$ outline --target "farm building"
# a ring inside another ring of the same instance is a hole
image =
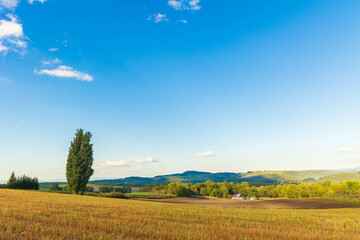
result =
[[[235,194],[231,196],[233,197],[230,199],[235,200],[243,200],[243,197],[239,194]]]
[[[239,194],[233,194],[231,199],[234,200],[256,200],[256,198],[257,197],[253,196],[250,198],[244,197]]]

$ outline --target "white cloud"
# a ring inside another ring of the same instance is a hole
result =
[[[98,169],[100,169],[114,167],[125,167],[129,166],[133,163],[138,163],[145,164],[159,162],[151,157],[146,157],[148,158],[133,158],[125,159],[117,161],[110,161],[103,163],[98,164],[93,168]]]
[[[214,153],[210,151],[207,151],[203,153],[196,153],[196,157],[200,158],[203,157],[210,157],[215,156],[215,153]]]
[[[73,78],[75,78],[79,80],[84,81],[90,82],[93,81],[93,77],[91,75],[81,72],[75,70],[71,67],[63,65],[60,65],[58,68],[54,69],[44,69],[39,71],[35,70],[34,73],[40,75],[46,75],[58,77]]]
[[[18,40],[11,40],[10,38],[9,42],[20,48],[26,48],[27,46],[27,42],[17,39]]]
[[[200,10],[201,8],[202,7],[198,5],[200,2],[200,0],[191,0],[189,3],[191,10]]]
[[[17,6],[20,1],[21,0],[0,0],[0,7],[2,7],[12,10],[14,10]]]
[[[184,23],[184,24],[188,23],[187,20],[179,20],[176,22]]]
[[[59,64],[62,62],[60,59],[56,58],[54,59],[43,59],[42,62],[43,65],[46,65]]]
[[[0,43],[0,54],[2,52],[6,53],[7,52],[9,48],[3,45],[1,41]]]
[[[25,50],[27,47],[27,42],[23,40],[28,38],[24,36],[22,24],[20,24],[17,16],[12,14],[8,14],[6,15],[11,21],[4,19],[0,19],[0,54],[6,55],[10,49],[11,50],[17,52],[21,54],[25,54]],[[8,9],[13,12],[14,12],[20,1],[21,0],[0,0],[0,13],[4,9]],[[28,0],[29,3],[32,4],[37,1],[43,3],[48,0]]]
[[[341,150],[339,151],[344,152],[359,152],[360,151],[360,147],[343,147],[339,149]]]
[[[152,21],[156,23],[164,22],[168,22],[168,20],[165,14],[163,14],[157,13],[159,14],[154,14],[149,16],[147,20]]]
[[[176,10],[200,10],[201,8],[201,6],[199,6],[200,0],[169,0],[168,3],[168,5]]]
[[[28,0],[29,3],[32,4],[37,1],[38,2],[43,3],[47,1],[48,0]]]
[[[23,30],[22,25],[18,23],[18,20],[16,16],[12,14],[8,14],[6,15],[10,20],[11,21],[2,19],[0,21],[0,39],[13,37],[18,38],[23,36]]]
[[[48,50],[51,52],[59,51],[58,50],[58,48],[53,47]]]
[[[20,24],[18,19],[16,15],[11,14],[7,14],[6,17],[11,20],[0,19],[0,53],[6,54],[11,48],[14,51],[23,53],[25,48],[27,47],[27,42],[24,41],[25,37],[23,31],[22,24]]]
[[[169,6],[177,10],[181,10],[183,7],[183,1],[179,0],[169,0],[168,3]]]

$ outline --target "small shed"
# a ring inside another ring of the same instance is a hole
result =
[[[233,194],[231,199],[234,200],[243,200],[243,197],[239,194]]]

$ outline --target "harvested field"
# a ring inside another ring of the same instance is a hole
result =
[[[282,199],[260,200],[236,200],[204,198],[171,198],[167,199],[140,199],[146,201],[152,201],[156,202],[169,203],[182,204],[215,207],[237,208],[260,209],[324,209],[347,208],[360,208],[360,204],[355,204],[336,201],[324,200],[302,199]]]
[[[118,199],[50,193],[32,191],[0,190],[0,239],[105,239],[179,239],[247,239],[251,240],[262,239],[284,240],[293,239],[301,240],[334,239],[359,239],[360,231],[360,208],[344,209],[254,209],[207,207],[180,204],[167,204],[155,202]]]

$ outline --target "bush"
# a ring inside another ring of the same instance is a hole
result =
[[[111,198],[116,198],[126,199],[130,198],[128,197],[122,193],[120,192],[110,192],[112,193],[107,193],[101,194],[101,196]]]
[[[120,192],[118,193],[131,193],[131,188],[129,184],[125,184],[122,186],[102,186],[99,188],[101,193]]]
[[[62,191],[63,189],[61,187],[60,188],[58,184],[54,183],[53,183],[50,190],[53,191]]]

